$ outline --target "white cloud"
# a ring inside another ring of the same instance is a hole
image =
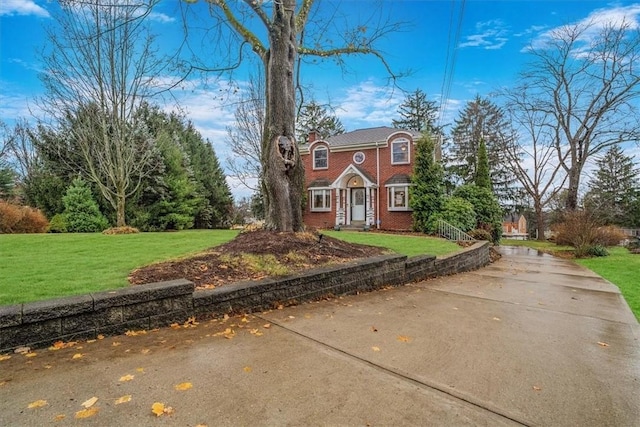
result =
[[[38,5],[32,0],[3,0],[0,3],[0,16],[29,15],[36,15],[34,16],[49,18],[50,16],[49,12],[45,9]]]
[[[619,27],[626,24],[630,30],[636,30],[640,28],[640,3],[635,4],[626,6],[615,6],[607,9],[603,8],[592,11],[586,18],[569,25],[588,28],[582,34],[578,41],[583,43],[586,47],[592,39],[600,33],[602,29],[608,26]],[[565,25],[548,30],[540,34],[532,40],[531,45],[534,48],[542,48],[555,38],[559,34],[563,34],[563,28],[569,27]],[[577,49],[576,54],[580,54],[581,50]],[[529,50],[526,47],[523,51]]]
[[[156,12],[152,12],[148,15],[148,19],[158,22],[163,23],[168,23],[175,22],[175,18],[169,16],[165,14]]]
[[[343,124],[348,132],[360,128],[383,126],[390,126],[394,115],[396,115],[398,106],[404,100],[404,95],[399,91],[386,86],[378,86],[372,80],[368,80],[349,88],[344,91],[344,97],[336,99],[336,114]]]
[[[488,50],[496,50],[502,48],[508,40],[508,30],[504,23],[500,20],[492,20],[490,21],[478,22],[475,26],[477,33],[466,37],[466,41],[459,44],[458,48],[473,47],[479,47]]]

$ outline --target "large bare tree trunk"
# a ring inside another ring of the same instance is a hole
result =
[[[274,2],[274,11],[273,24],[269,31],[270,49],[265,59],[267,112],[262,147],[266,216],[265,226],[269,229],[277,231],[301,231],[303,227],[301,204],[304,181],[304,170],[300,157],[297,143],[294,138],[295,132],[295,107],[294,66],[297,49],[295,19],[295,0],[283,0],[279,2]]]

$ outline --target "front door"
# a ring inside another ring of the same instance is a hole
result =
[[[351,221],[365,221],[365,188],[351,188]]]

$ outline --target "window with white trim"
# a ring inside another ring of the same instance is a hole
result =
[[[391,211],[396,210],[401,211],[410,210],[409,199],[409,186],[405,184],[399,185],[393,185],[387,186],[387,191],[388,209]]]
[[[313,150],[313,169],[328,169],[328,150],[326,146],[319,146]]]
[[[310,199],[311,205],[311,211],[331,211],[331,189],[311,189],[310,191],[311,195]]]
[[[392,154],[391,163],[394,164],[406,164],[410,162],[409,151],[409,140],[402,138],[404,139],[397,139],[391,143],[391,150]]]

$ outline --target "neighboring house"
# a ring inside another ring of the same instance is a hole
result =
[[[523,240],[528,238],[527,225],[527,221],[523,214],[510,213],[504,217],[502,225],[503,233],[502,237],[505,238],[519,239]]]
[[[416,142],[421,136],[421,132],[385,127],[379,127],[358,130],[323,139],[314,131],[310,132],[308,142],[299,148],[305,169],[306,187],[308,197],[304,215],[305,225],[317,228],[350,227],[376,227],[388,230],[411,230],[412,214],[409,204],[409,192]]]

